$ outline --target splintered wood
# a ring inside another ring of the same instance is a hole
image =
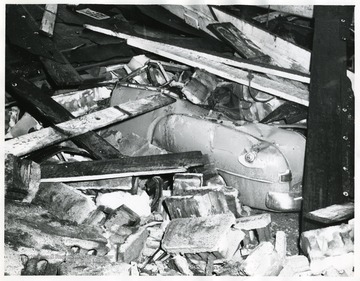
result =
[[[221,77],[253,88],[284,99],[308,106],[309,94],[308,90],[304,88],[298,87],[289,83],[280,82],[259,74],[253,73],[249,74],[249,72],[223,64],[213,60],[209,60],[203,53],[171,45],[140,38],[117,32],[112,31],[102,28],[86,25],[85,27],[91,30],[118,37],[127,40],[128,45],[148,51],[188,65],[202,69]]]
[[[95,112],[69,121],[58,124],[55,128],[47,128],[12,139],[5,142],[5,153],[10,153],[16,156],[22,156],[36,150],[68,139],[75,136],[83,134],[89,131],[98,129],[114,123],[119,122],[143,113],[148,112],[161,107],[175,102],[174,99],[163,94],[159,94],[135,101],[130,101],[126,103]]]

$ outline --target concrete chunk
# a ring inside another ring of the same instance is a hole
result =
[[[226,214],[220,214],[206,217],[190,218],[182,218],[171,220],[165,231],[164,237],[162,241],[162,248],[169,253],[194,253],[213,253],[219,258],[231,258],[237,250],[244,235],[242,231],[231,228],[235,221],[235,216],[231,213]]]
[[[308,257],[310,261],[310,266],[311,270],[314,274],[318,274],[327,269],[333,267],[338,270],[343,270],[353,265],[354,240],[353,233],[353,225],[345,224],[307,231],[302,233],[300,239],[300,246],[303,251]]]
[[[206,193],[202,194],[201,190],[199,190],[199,195],[173,196],[169,197],[164,200],[171,219],[177,218],[198,217],[203,217],[217,214],[221,214],[229,212],[225,196],[222,192],[216,191],[205,191]]]
[[[283,268],[279,274],[278,276],[283,277],[291,277],[298,276],[300,273],[305,272],[310,270],[309,261],[306,256],[300,255],[296,255],[292,256],[286,257]]]
[[[138,231],[128,237],[124,244],[122,244],[119,248],[118,254],[119,256],[120,261],[127,263],[129,263],[138,259],[145,245],[148,236],[148,232],[146,228],[145,227],[141,227]]]
[[[282,268],[283,260],[279,254],[274,250],[274,246],[269,242],[261,242],[249,255],[244,262],[240,266],[241,270],[248,276],[277,276],[280,272]]]
[[[96,209],[96,205],[91,199],[75,189],[69,186],[62,183],[41,183],[33,203],[42,205],[45,208],[52,214],[60,219],[75,222],[79,224],[83,223]]]

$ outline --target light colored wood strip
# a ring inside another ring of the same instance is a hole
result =
[[[180,48],[143,39],[134,39],[130,38],[127,41],[130,46],[136,47],[180,62],[191,66],[200,68],[223,78],[245,85],[250,86],[255,89],[265,92],[278,97],[308,106],[309,102],[309,94],[308,90],[301,89],[288,83],[283,83],[275,81],[263,76],[254,73],[250,84],[248,76],[250,74],[246,71],[238,69],[213,61],[207,59],[198,54],[194,54],[190,49],[185,52]]]
[[[276,67],[261,65],[257,63],[245,62],[238,60],[229,59],[227,58],[200,52],[193,50],[180,47],[175,47],[184,52],[190,52],[194,55],[201,56],[207,59],[211,60],[231,66],[235,67],[249,70],[261,73],[273,75],[305,83],[310,84],[310,77],[306,74],[296,73],[292,73],[288,71],[274,68]],[[124,39],[139,38],[134,36],[112,31],[108,29],[103,28],[86,24],[84,27],[90,30],[105,34],[116,37]],[[142,39],[151,42],[156,43],[156,42],[144,39]],[[167,46],[172,47],[172,44]]]
[[[50,37],[54,36],[53,35],[55,24],[57,11],[58,5],[56,4],[46,4],[45,7],[45,9],[41,23],[40,30],[46,35]]]
[[[148,176],[154,175],[171,174],[186,172],[187,170],[186,168],[182,167],[178,168],[176,168],[159,170],[145,171],[123,172],[109,174],[99,175],[87,175],[83,176],[65,177],[50,178],[46,178],[39,180],[42,182],[75,182],[99,180],[119,178],[129,177]]]
[[[354,203],[352,202],[348,202],[350,203],[338,204],[332,205],[325,208],[319,209],[308,213],[308,217],[317,221],[320,221],[326,223],[331,223],[348,219],[352,218],[354,215]]]
[[[176,100],[162,94],[158,94],[146,98],[128,102],[120,105],[108,108],[68,121],[59,124],[54,128],[47,128],[12,139],[5,142],[5,153],[10,153],[17,156],[22,156],[39,149],[68,139],[72,137],[80,135],[90,131],[96,130],[111,124],[122,121],[131,117],[144,113],[172,103]]]

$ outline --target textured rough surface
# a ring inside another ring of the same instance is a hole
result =
[[[63,275],[79,275],[77,276],[86,275],[113,275],[130,276],[130,264],[119,263],[113,264],[109,259],[105,257],[101,257],[85,255],[74,255],[67,257],[66,262],[61,264],[60,270]]]
[[[167,227],[162,242],[162,248],[169,253],[203,253],[208,252],[213,253],[220,258],[230,258],[235,252],[244,236],[243,232],[231,228],[235,221],[235,217],[231,212],[226,214],[220,214],[206,217],[190,218],[181,218],[172,220]]]
[[[34,200],[34,204],[41,204],[44,208],[48,209],[50,213],[63,220],[67,220],[81,224],[83,222],[96,210],[96,206],[94,202],[79,191],[67,185],[60,183],[41,183],[37,194]]]
[[[204,217],[212,215],[219,214],[228,213],[229,211],[225,197],[224,193],[217,191],[208,191],[207,193],[194,195],[180,196],[172,196],[165,199],[165,203],[170,215],[172,219],[176,218],[199,217]]]
[[[269,242],[261,242],[249,255],[246,259],[241,265],[241,269],[246,275],[253,276],[277,276],[282,268],[283,260],[279,254],[274,250],[274,246]]]
[[[301,248],[308,257],[310,261],[310,267],[312,272],[316,273],[320,273],[325,270],[333,267],[338,270],[343,270],[354,265],[354,226],[350,224],[341,224],[343,225],[332,226],[324,228],[307,231],[302,233],[300,239],[300,244]]]
[[[148,237],[148,233],[147,229],[143,227],[144,228],[141,228],[135,233],[129,236],[125,242],[125,243],[120,246],[119,251],[119,257],[122,262],[129,263],[138,259],[145,245],[147,237]]]
[[[26,254],[30,257],[38,255],[46,257],[50,261],[56,261],[63,260],[66,253],[72,246],[76,245],[86,250],[90,250],[95,249],[100,254],[105,254],[108,250],[106,246],[107,241],[103,235],[100,227],[82,225],[78,226],[61,222],[41,207],[22,203],[6,204],[5,213],[5,244],[22,254]]]

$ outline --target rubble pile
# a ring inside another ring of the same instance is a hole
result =
[[[285,231],[272,231],[272,212],[299,212],[301,208],[302,181],[304,161],[306,120],[308,100],[308,74],[275,67],[274,58],[264,53],[239,30],[235,32],[238,41],[235,50],[222,28],[237,29],[232,25],[213,24],[214,34],[201,33],[199,38],[183,37],[175,33],[149,28],[147,32],[135,22],[126,18],[134,12],[125,6],[93,10],[91,6],[49,5],[9,5],[6,16],[22,23],[7,28],[18,34],[8,33],[7,51],[11,59],[21,49],[32,55],[27,60],[34,60],[34,69],[42,65],[35,74],[19,66],[25,58],[7,61],[6,93],[5,160],[5,275],[108,275],[131,276],[277,276],[290,277],[313,276],[354,276],[354,222],[303,232],[300,238],[301,254],[289,255],[287,248],[288,241]],[[141,7],[144,14],[153,14],[152,8]],[[56,26],[45,26],[44,16]],[[187,31],[190,27],[179,24],[179,28]],[[189,50],[187,44],[197,46]],[[205,46],[210,49],[198,51]],[[305,71],[301,65],[295,67]]]

